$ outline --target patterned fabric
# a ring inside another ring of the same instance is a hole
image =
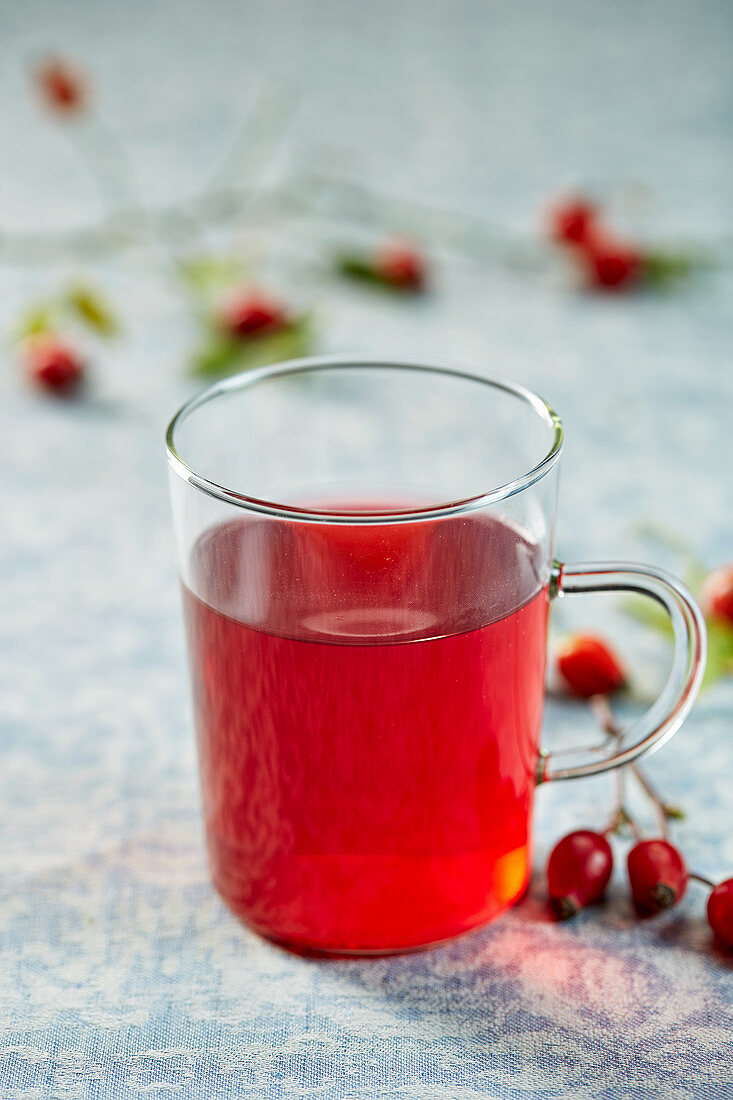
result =
[[[655,920],[637,921],[625,891],[622,846],[608,904],[561,926],[547,921],[540,874],[548,848],[563,831],[605,821],[614,788],[609,777],[541,789],[537,801],[535,877],[526,900],[488,928],[430,953],[361,962],[298,959],[255,938],[226,911],[209,886],[200,837],[196,773],[162,447],[164,421],[193,388],[180,366],[192,339],[186,302],[171,291],[160,247],[89,264],[126,319],[124,338],[99,354],[93,392],[84,403],[53,403],[28,391],[9,356],[0,378],[0,436],[3,455],[0,789],[0,1096],[1,1100],[175,1098],[367,1100],[650,1100],[722,1100],[733,1095],[733,981],[730,959],[712,947],[704,916],[704,891],[693,884],[679,908]],[[651,229],[662,237],[673,229],[720,245],[731,234],[731,7],[710,2],[485,5],[481,0],[369,5],[220,3],[215,21],[203,0],[123,5],[0,1],[0,139],[4,152],[0,227],[33,230],[97,216],[87,179],[57,132],[26,104],[22,62],[42,45],[59,45],[95,70],[104,112],[120,132],[145,194],[152,203],[187,194],[221,154],[257,84],[250,65],[300,80],[304,104],[288,156],[326,141],[356,148],[373,185],[478,213],[517,233],[572,172],[591,183],[647,182]],[[432,304],[395,303],[357,290],[326,287],[325,348],[442,357],[521,380],[552,400],[567,424],[558,548],[566,558],[665,556],[642,543],[637,524],[650,519],[684,535],[711,565],[733,557],[729,471],[733,468],[730,265],[670,296],[612,300],[584,297],[523,266],[447,262]],[[656,782],[688,811],[674,833],[695,869],[718,878],[733,873],[731,683],[705,694],[683,732],[648,765]],[[556,629],[581,622],[611,633],[643,681],[657,677],[666,650],[606,600],[583,598],[555,608]],[[0,242],[0,308],[5,322],[65,274],[59,265],[10,265]],[[583,708],[550,701],[546,740],[559,745],[588,743],[590,730]]]

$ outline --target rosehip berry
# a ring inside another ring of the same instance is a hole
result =
[[[733,564],[713,570],[707,577],[703,584],[701,591],[701,600],[704,611],[708,616],[726,622],[733,627]]]
[[[597,241],[584,251],[583,259],[588,282],[592,288],[612,291],[628,289],[638,284],[644,274],[644,260],[642,254],[632,246],[605,241]]]
[[[588,830],[580,830],[567,835],[556,844],[550,856],[547,869],[549,902],[551,908],[557,919],[566,919],[574,915],[585,906],[601,899],[611,876],[613,865],[613,854],[608,841],[604,835]]]
[[[273,333],[283,328],[288,322],[288,316],[283,306],[276,300],[258,291],[253,290],[240,293],[225,305],[220,314],[220,325],[231,337],[240,338],[256,334]]]
[[[56,111],[67,114],[75,113],[83,107],[86,97],[85,81],[75,69],[62,59],[50,58],[41,64],[35,71],[35,79],[46,104]]]
[[[35,337],[25,346],[25,354],[28,373],[32,380],[40,387],[61,396],[68,396],[79,388],[84,378],[85,370],[84,364],[76,352],[51,334]]]
[[[617,656],[604,641],[595,636],[587,634],[573,635],[561,642],[556,651],[557,668],[563,680],[574,694],[582,698],[587,698],[599,694],[609,694],[621,687],[625,681],[625,675]]]
[[[409,242],[397,241],[386,242],[376,253],[373,263],[375,274],[386,283],[401,289],[418,291],[424,287],[427,275],[425,259]]]
[[[684,894],[688,883],[688,872],[683,857],[673,845],[664,839],[646,839],[637,843],[628,854],[627,865],[633,899],[637,907],[644,912],[653,913],[670,907],[678,902]]]
[[[707,907],[707,919],[710,926],[721,943],[727,947],[733,949],[733,878],[729,878],[713,888],[709,897]]]
[[[585,243],[595,231],[599,212],[597,207],[586,199],[578,198],[565,201],[550,211],[549,228],[551,238],[558,243],[564,244],[577,245]]]

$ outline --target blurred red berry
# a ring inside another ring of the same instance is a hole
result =
[[[384,243],[374,257],[373,266],[375,274],[382,280],[397,288],[416,291],[424,288],[427,280],[427,269],[425,259],[415,247],[408,242],[395,240]]]
[[[630,289],[639,283],[644,273],[644,257],[639,250],[630,245],[617,243],[607,240],[595,240],[583,251],[583,262],[588,283],[591,288],[602,290],[615,291]]]
[[[35,69],[34,75],[36,83],[47,106],[60,113],[69,114],[77,113],[85,106],[87,98],[87,88],[83,77],[72,65],[60,58],[48,58]]]
[[[226,303],[219,317],[221,326],[228,335],[237,338],[244,338],[254,335],[261,335],[278,331],[288,324],[289,318],[285,309],[280,302],[256,290],[245,290]]]
[[[603,834],[588,830],[579,830],[564,837],[555,845],[549,858],[547,870],[549,900],[551,909],[558,919],[566,919],[574,915],[583,907],[601,899],[611,876],[613,865],[613,854],[607,839]]]
[[[704,581],[701,591],[701,602],[704,611],[709,617],[723,621],[733,626],[733,564],[716,569],[711,572]]]
[[[582,698],[589,698],[594,695],[607,695],[620,688],[625,683],[625,674],[618,658],[608,645],[598,637],[586,634],[577,634],[569,637],[560,643],[556,650],[556,660],[558,672],[569,689],[576,695]]]
[[[549,232],[552,240],[558,243],[574,245],[584,244],[596,230],[599,211],[597,207],[587,200],[580,198],[566,200],[555,207],[550,211],[549,222]]]
[[[627,868],[633,899],[638,909],[650,913],[665,909],[677,903],[685,893],[688,881],[688,872],[684,859],[676,847],[662,838],[640,840],[628,853]]]
[[[707,907],[707,921],[721,943],[727,947],[733,949],[733,878],[729,878],[713,888],[709,897]]]
[[[77,391],[84,379],[85,371],[84,363],[75,351],[52,334],[45,334],[33,338],[25,345],[24,352],[28,374],[37,385],[60,396],[67,396]]]

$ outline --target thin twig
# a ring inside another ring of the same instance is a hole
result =
[[[616,796],[616,804],[614,812],[606,828],[602,830],[604,836],[618,832],[623,825],[628,825],[637,841],[641,838],[641,831],[625,805],[625,774],[623,769],[616,769],[615,774]]]
[[[601,832],[605,836],[618,832],[622,826],[628,825],[636,841],[641,840],[642,836],[642,832],[637,823],[625,807],[621,804],[617,809],[606,827]]]
[[[287,127],[295,113],[298,103],[294,90],[284,85],[269,83],[260,89],[253,105],[244,118],[227,152],[200,194],[200,198],[205,200],[219,192],[242,186],[245,179],[250,187],[253,176],[262,178],[265,168],[269,166],[276,150],[284,139]]]
[[[646,776],[636,764],[629,765],[639,784],[645,792],[653,805],[658,818],[662,837],[666,840],[669,838],[669,834],[666,807],[663,801],[654,787]]]
[[[659,823],[661,835],[664,839],[668,839],[668,816],[675,816],[667,806],[647,776],[636,763],[630,763],[628,767],[654,807]],[[604,731],[618,742],[622,741],[623,733],[612,712],[606,695],[596,695],[591,698],[589,702],[592,711],[598,723]]]
[[[688,874],[689,879],[694,880],[712,889],[715,887],[715,883],[706,877],[695,872],[690,871]]]
[[[603,731],[616,740],[620,740],[622,736],[622,732],[612,713],[607,696],[602,694],[598,694],[592,696],[589,700],[589,706],[596,720]]]

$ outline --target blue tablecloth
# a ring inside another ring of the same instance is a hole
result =
[[[290,276],[292,294],[320,311],[319,348],[440,357],[521,380],[552,400],[566,423],[558,549],[565,558],[666,556],[642,543],[637,525],[649,520],[683,535],[710,565],[733,558],[731,311],[732,8],[714,2],[582,3],[372,3],[36,2],[0,2],[0,312],[9,325],[27,302],[81,273],[102,285],[124,318],[123,336],[96,354],[93,386],[84,402],[59,403],[30,392],[9,349],[0,376],[3,523],[0,541],[2,729],[0,735],[0,1096],[4,1098],[323,1098],[329,1100],[519,1098],[723,1100],[733,1095],[732,961],[711,946],[702,890],[693,885],[680,907],[659,919],[639,923],[631,911],[620,866],[606,906],[560,926],[545,918],[541,871],[548,849],[563,831],[605,819],[613,787],[608,777],[539,790],[534,881],[524,902],[482,932],[427,954],[339,963],[294,958],[245,931],[211,891],[201,845],[196,773],[162,447],[164,421],[195,386],[181,367],[195,337],[190,309],[169,278],[166,237],[94,259],[44,252],[45,231],[82,228],[100,217],[100,200],[75,151],[85,136],[43,117],[26,88],[25,61],[48,46],[72,55],[93,72],[99,109],[132,166],[137,194],[150,206],[186,199],[215,171],[264,79],[300,103],[281,150],[267,163],[264,142],[246,172],[293,179],[298,165],[317,162],[393,195],[481,217],[492,228],[480,260],[443,252],[432,300],[411,304]],[[537,214],[549,197],[574,184],[591,186],[656,239],[690,237],[719,257],[720,266],[668,295],[607,298],[578,294],[532,250]],[[680,735],[649,764],[656,782],[688,811],[674,833],[695,869],[718,878],[733,874],[733,684],[710,688]],[[652,637],[600,599],[569,607],[559,625],[581,622],[611,634],[641,677],[654,677],[664,652]],[[300,219],[284,235],[275,225],[241,233],[244,246],[270,252],[268,275],[287,282],[287,249],[318,252],[327,235],[324,224]],[[562,744],[588,740],[583,708],[551,701],[546,737]],[[230,227],[202,231],[210,249],[232,240]]]

